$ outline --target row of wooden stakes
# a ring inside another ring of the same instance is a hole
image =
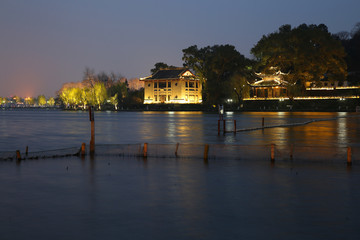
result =
[[[348,165],[352,165],[352,149],[351,147],[347,147],[347,163]],[[204,160],[208,160],[209,156],[209,144],[205,144],[204,147],[204,152],[203,156]],[[148,156],[148,143],[144,143],[143,145],[142,152],[142,157],[147,158]],[[270,159],[273,163],[275,160],[275,144],[271,144]],[[84,157],[86,154],[86,144],[82,143],[80,151],[80,156]],[[16,153],[16,158],[18,161],[22,160],[21,155],[19,150],[17,150]],[[178,157],[178,155],[179,143],[176,144],[175,152],[175,156]],[[292,160],[293,156],[293,145],[291,145],[290,150],[290,157]],[[95,150],[92,146],[90,153],[90,154],[94,154]],[[28,145],[26,148],[25,155],[28,156]]]

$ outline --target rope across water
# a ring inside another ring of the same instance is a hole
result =
[[[351,116],[342,116],[331,118],[313,119],[308,121],[297,123],[293,123],[276,125],[262,126],[263,127],[248,128],[236,129],[236,132],[253,131],[260,130],[268,128],[288,127],[290,127],[301,126],[316,122],[325,121],[331,121],[336,120],[342,118],[359,117],[360,115],[353,115]],[[225,133],[232,133],[235,131],[225,131]]]

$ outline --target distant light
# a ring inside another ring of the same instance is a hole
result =
[[[339,100],[344,99],[342,100],[351,99],[356,99],[360,98],[360,96],[320,96],[316,97],[295,97],[292,99],[297,100],[308,100],[325,99],[337,99]],[[253,97],[251,98],[244,98],[244,100],[255,100],[253,101],[260,100],[279,100],[280,102],[280,99],[287,100],[289,100],[289,98],[268,97],[267,98],[261,97]]]

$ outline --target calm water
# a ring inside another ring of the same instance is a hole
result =
[[[346,118],[340,118],[336,120],[318,122],[303,126],[288,128],[279,128],[267,129],[263,131],[243,132],[235,135],[229,134],[217,136],[217,126],[218,114],[195,112],[96,112],[95,117],[96,143],[108,144],[113,143],[117,144],[130,143],[165,143],[224,144],[263,145],[273,143],[281,145],[294,144],[308,146],[345,146],[360,145],[360,118],[357,114],[351,113],[253,113],[226,114],[226,119],[237,119],[237,128],[261,127],[263,116],[267,125],[274,125],[303,122],[315,119],[323,119],[344,116],[350,116]],[[90,137],[90,124],[87,112],[43,111],[0,111],[0,151],[24,150],[29,145],[29,151],[56,149],[68,147],[81,146],[82,142],[89,143]],[[227,128],[232,129],[232,125],[230,121]]]
[[[355,163],[351,168],[342,163],[322,162],[300,162],[276,161],[274,165],[267,161],[235,160],[210,160],[206,162],[200,159],[151,158],[147,159],[97,156],[93,158],[87,157],[82,160],[76,157],[33,160],[27,160],[17,164],[13,161],[0,161],[0,239],[190,239],[360,239],[360,201],[360,165]],[[319,122],[292,128],[279,128],[217,136],[217,114],[166,112],[137,112],[107,113],[103,112],[96,115],[96,143],[195,143],[261,145],[270,143],[285,144],[291,143],[317,147],[327,145],[329,149],[341,146],[359,146],[359,118],[352,114],[348,118]],[[28,145],[33,150],[53,149],[77,146],[90,140],[90,123],[86,112],[30,111],[0,111],[0,151],[20,149]],[[344,113],[245,113],[226,116],[237,120],[238,128],[256,127],[261,125],[262,117],[265,117],[265,124],[273,125],[347,115]]]

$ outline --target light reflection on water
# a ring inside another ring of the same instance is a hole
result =
[[[260,127],[262,123],[262,118],[265,118],[265,125],[275,125],[304,122],[315,119],[331,118],[345,116],[349,118],[340,118],[336,120],[316,122],[303,126],[280,128],[275,128],[234,134],[218,135],[217,114],[194,112],[95,112],[95,119],[96,143],[103,144],[127,144],[148,142],[164,144],[169,143],[198,144],[228,144],[261,145],[271,144],[286,145],[290,144],[312,146],[338,146],[359,145],[360,136],[359,119],[356,114],[346,113],[282,113],[270,112],[232,113],[225,116],[228,120],[236,119],[238,129]],[[87,112],[43,111],[0,111],[0,151],[23,149],[28,146],[31,151],[55,149],[69,147],[80,146],[82,142],[88,143],[90,138],[90,125]],[[231,120],[227,124],[227,130],[233,129],[233,124]]]
[[[356,239],[360,234],[358,223],[360,219],[360,191],[358,187],[360,180],[360,169],[358,163],[349,168],[342,164],[303,162],[277,161],[273,164],[256,158],[244,160],[232,160],[210,159],[207,163],[200,159],[147,159],[97,156],[93,159],[61,158],[22,161],[19,165],[9,161],[0,161],[0,239],[303,239]],[[359,117],[352,117],[320,122],[291,128],[277,128],[217,136],[217,115],[198,112],[124,112],[118,113],[102,112],[96,114],[96,143],[193,143],[262,145],[272,143],[282,146],[292,144],[312,147],[321,156],[335,146],[359,146]],[[87,112],[64,112],[0,111],[0,150],[12,150],[28,145],[33,149],[54,149],[62,147],[72,147],[82,142],[88,142],[90,126]],[[346,113],[260,113],[234,113],[226,117],[237,120],[238,128],[259,127],[264,116],[266,126],[302,122],[313,119],[332,118]]]

